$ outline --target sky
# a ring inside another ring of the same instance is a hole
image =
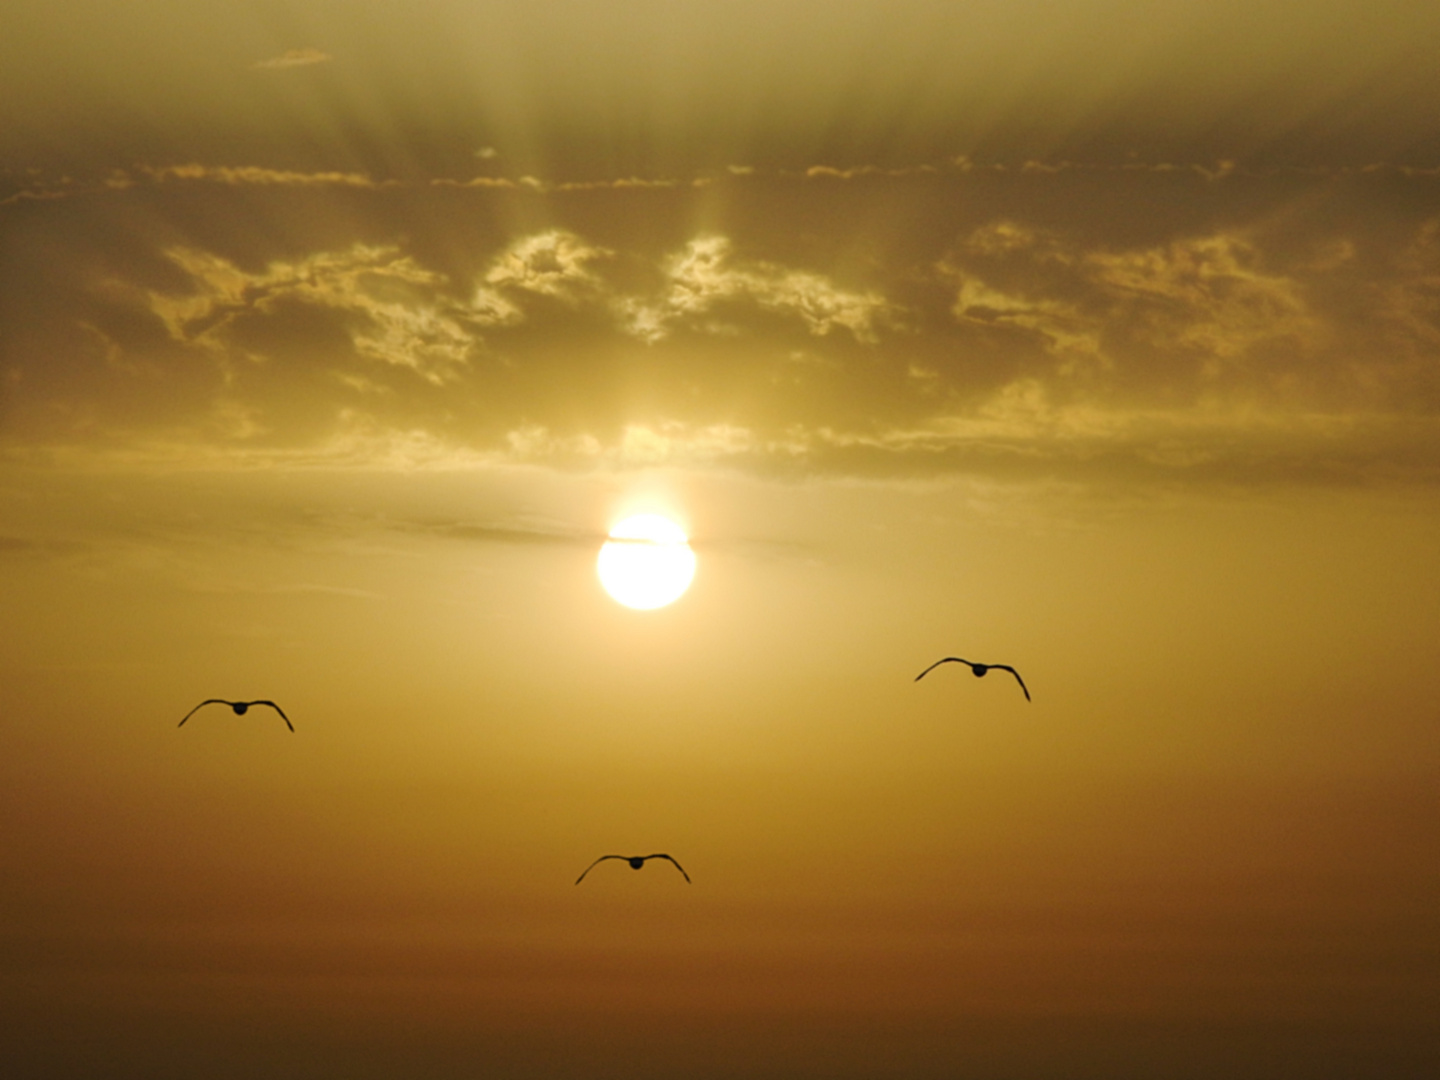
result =
[[[890,1078],[1421,1077],[1440,1069],[1440,211],[1440,9],[1405,1],[852,0],[607,2],[17,0],[0,19],[0,1027],[19,1077]],[[662,513],[686,529],[698,562],[692,587],[672,606],[636,612],[605,595],[594,566],[608,530],[632,513]],[[978,680],[943,656],[1015,665],[1034,701],[1002,671]],[[604,863],[573,884],[597,855],[657,852],[684,865]],[[276,701],[238,717],[207,698]]]

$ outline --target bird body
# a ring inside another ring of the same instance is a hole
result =
[[[1015,677],[1025,695],[1027,702],[1032,699],[1023,680],[1017,671],[1009,665],[1001,664],[989,664],[973,662],[957,657],[945,657],[928,667],[917,676],[914,681],[918,681],[936,667],[948,662],[958,662],[969,666],[976,677],[983,677],[992,669],[1007,671]]]
[[[236,715],[244,715],[250,707],[260,705],[267,706],[275,710],[285,722],[292,734],[295,729],[282,709],[272,701],[268,700],[240,701],[231,701],[223,699],[208,699],[198,705],[188,713],[177,726],[182,726],[198,710],[209,704],[221,704],[229,706]]]
[[[584,878],[599,862],[611,859],[616,859],[628,862],[632,869],[639,870],[647,860],[656,858],[670,861],[682,874],[688,883],[692,882],[688,874],[672,856],[662,853],[657,853],[643,856],[604,855],[592,862],[574,883],[578,885]]]

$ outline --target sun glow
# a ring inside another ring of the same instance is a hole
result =
[[[657,514],[642,514],[627,518],[613,527],[597,558],[597,573],[606,592],[619,603],[634,609],[649,610],[670,604],[685,592],[694,576],[696,557],[683,530],[673,522]]]

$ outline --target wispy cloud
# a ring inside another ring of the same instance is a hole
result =
[[[313,65],[331,61],[333,56],[313,47],[307,47],[288,50],[278,56],[256,62],[253,66],[257,69],[282,69]]]
[[[1264,255],[1250,238],[1231,232],[1185,238],[1161,247],[1121,250],[1087,250],[1061,238],[1001,221],[976,231],[938,269],[958,282],[954,316],[972,325],[1019,330],[1029,334],[1070,373],[1086,362],[1111,372],[1141,365],[1173,372],[1187,364],[1201,378],[1214,379],[1275,347],[1283,346],[1292,364],[1329,344],[1324,321],[1311,307],[1298,279],[1266,269]],[[1005,288],[991,284],[991,273],[1010,282]]]
[[[138,171],[158,182],[173,180],[202,181],[231,185],[326,187],[334,186],[364,188],[395,186],[393,182],[377,182],[365,174],[330,171],[306,172],[274,169],[256,166],[216,166],[190,163],[165,166],[140,166]]]
[[[89,193],[126,190],[145,180],[159,184],[177,181],[198,181],[237,187],[339,187],[401,189],[447,188],[460,190],[524,192],[536,196],[615,192],[703,190],[716,184],[761,185],[783,182],[816,182],[827,187],[835,182],[870,181],[876,184],[969,176],[999,178],[1014,176],[1061,178],[1068,176],[1114,177],[1201,178],[1207,182],[1257,180],[1338,180],[1347,178],[1440,180],[1440,168],[1381,162],[1360,165],[1248,166],[1232,160],[1183,163],[1160,161],[1093,162],[1028,160],[977,162],[963,156],[947,161],[899,166],[855,165],[842,168],[820,164],[796,170],[729,165],[718,173],[705,172],[687,176],[622,176],[599,179],[571,180],[557,177],[480,175],[468,178],[380,179],[362,173],[333,170],[300,171],[260,165],[218,165],[195,162],[160,165],[141,163],[124,169],[110,168],[104,175],[90,179],[32,176],[0,198],[0,207],[29,200],[48,201]],[[479,160],[494,161],[501,156],[492,146],[473,152]]]
[[[359,357],[410,370],[437,386],[454,380],[478,343],[478,328],[519,319],[519,310],[502,298],[482,290],[469,305],[445,296],[444,278],[391,248],[357,245],[347,251],[314,255],[298,261],[275,261],[258,273],[244,271],[229,261],[199,250],[179,248],[167,252],[171,261],[191,278],[196,291],[182,296],[152,291],[149,295],[150,309],[161,318],[175,340],[205,346],[225,355],[235,351],[233,330],[247,315],[275,315],[286,301],[319,307],[352,316],[343,327]]]
[[[62,189],[42,189],[20,189],[0,199],[0,207],[16,204],[27,201],[49,201],[65,198],[68,192]]]
[[[535,194],[599,192],[637,190],[671,190],[687,187],[703,187],[711,183],[708,177],[697,177],[687,181],[665,177],[623,177],[599,180],[558,180],[544,179],[528,174],[514,178],[489,176],[478,176],[467,179],[435,178],[429,182],[432,186],[465,189],[490,189],[526,191]]]
[[[728,303],[748,301],[765,310],[799,318],[813,335],[824,336],[837,329],[848,330],[857,341],[873,342],[880,326],[892,321],[897,312],[877,291],[859,292],[843,289],[819,273],[780,266],[766,261],[735,260],[732,241],[722,235],[708,235],[693,240],[668,260],[666,271],[668,287],[659,301],[631,297],[620,302],[631,334],[654,343],[665,336],[671,323],[703,316]]]
[[[515,288],[547,296],[573,298],[579,290],[592,290],[600,287],[601,281],[590,268],[593,264],[609,258],[613,253],[586,243],[572,233],[562,230],[551,230],[517,239],[495,258],[484,279],[488,285]]]
[[[55,550],[55,545],[49,542],[32,538],[0,534],[0,557],[7,556],[21,556],[47,554]]]
[[[544,523],[517,521],[487,522],[423,519],[388,522],[391,527],[402,531],[473,543],[490,543],[593,548],[605,542],[606,536],[598,530],[584,530],[550,522]]]

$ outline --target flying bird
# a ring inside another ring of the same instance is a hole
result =
[[[230,706],[236,715],[244,715],[251,706],[261,705],[271,707],[280,715],[292,733],[295,729],[281,708],[272,701],[267,700],[243,701],[234,702],[223,699],[208,699],[187,713],[177,726],[181,726],[198,710],[209,704],[221,704]]]
[[[632,869],[639,870],[647,860],[656,858],[668,860],[682,873],[687,883],[692,882],[687,873],[673,857],[667,854],[659,853],[643,856],[604,855],[596,860],[577,878],[575,885],[579,884],[595,865],[602,861],[610,859],[620,859],[628,862]]]
[[[976,677],[983,677],[989,671],[993,669],[1007,671],[1015,677],[1025,695],[1027,701],[1032,700],[1023,680],[1017,671],[1009,665],[976,663],[957,657],[946,657],[929,666],[916,677],[917,682],[936,667],[948,662],[957,662],[968,665]]]

